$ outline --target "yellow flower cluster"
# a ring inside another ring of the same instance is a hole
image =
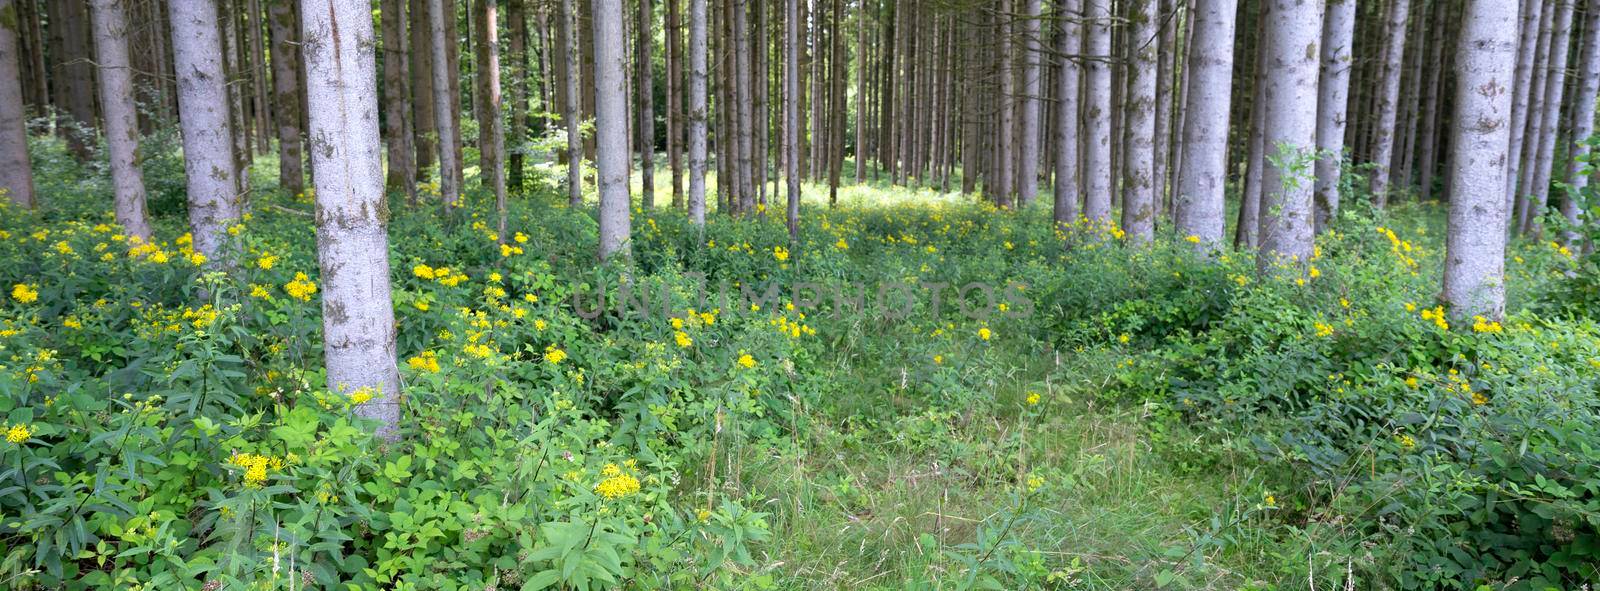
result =
[[[284,459],[248,453],[236,453],[228,460],[227,465],[245,469],[244,480],[247,487],[258,488],[265,483],[269,475],[269,470],[282,471],[285,466]]]
[[[741,353],[737,360],[737,363],[747,369],[753,368],[758,364],[752,356],[747,353],[741,352]]]
[[[210,327],[216,320],[219,314],[218,310],[214,309],[212,305],[207,304],[198,309],[186,308],[181,315],[183,319],[190,322],[193,327],[198,330]]]
[[[595,492],[609,500],[613,500],[637,493],[640,489],[640,483],[636,478],[615,464],[607,464],[602,470],[601,474],[603,478],[594,488]]]
[[[14,425],[9,426],[6,430],[6,441],[11,444],[19,445],[26,442],[32,437],[32,433],[27,425],[19,423]]]
[[[297,272],[293,280],[284,285],[285,292],[292,297],[308,302],[317,291],[317,286],[314,282],[310,281],[306,274],[302,272]]]
[[[432,351],[423,351],[423,352],[408,359],[407,363],[409,367],[415,370],[424,371],[431,373],[436,373],[440,371],[440,367],[436,353]]]
[[[263,270],[271,270],[275,265],[279,257],[269,253],[260,253],[260,255],[257,260],[257,266]]]
[[[773,253],[774,259],[780,262],[784,262],[788,260],[790,255],[788,250],[781,246],[775,246],[773,249]]]
[[[1316,336],[1321,337],[1328,337],[1332,335],[1335,329],[1330,325],[1319,321],[1320,322],[1315,322],[1315,328]]]
[[[547,345],[544,355],[544,359],[551,364],[558,364],[567,359],[568,355],[564,350],[553,345]]]
[[[426,264],[419,264],[413,267],[413,274],[419,278],[438,281],[439,283],[448,287],[453,287],[466,280],[466,275],[458,273],[454,273],[449,267],[440,267],[436,269]]]
[[[1391,251],[1402,264],[1411,272],[1416,273],[1420,264],[1411,256],[1416,249],[1410,242],[1399,238],[1394,231],[1384,227],[1378,227],[1377,232],[1387,238],[1391,245]]]
[[[977,335],[981,340],[985,341],[989,341],[993,337],[993,333],[990,328],[986,327],[978,329]]]
[[[1441,330],[1449,330],[1450,326],[1447,320],[1442,306],[1437,306],[1431,309],[1425,309],[1421,311],[1420,316],[1425,320],[1430,320]]]
[[[358,389],[349,394],[349,399],[352,405],[359,405],[367,402],[374,398],[374,388],[369,386]]]
[[[681,348],[687,348],[693,345],[693,341],[686,332],[680,330],[674,332],[674,339],[677,345]]]
[[[25,304],[37,301],[39,294],[37,288],[26,284],[15,284],[11,292],[11,297],[18,302]]]
[[[1503,328],[1499,321],[1490,321],[1481,316],[1474,316],[1474,323],[1471,329],[1477,333],[1503,333]]]

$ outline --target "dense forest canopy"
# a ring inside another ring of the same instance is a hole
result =
[[[25,589],[957,589],[1200,588],[1567,589],[1600,582],[1600,255],[1595,252],[1596,99],[1600,97],[1600,0],[0,0],[0,528],[0,586]]]

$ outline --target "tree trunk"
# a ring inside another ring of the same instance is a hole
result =
[[[268,16],[271,40],[274,100],[280,156],[279,169],[279,186],[287,195],[294,196],[304,193],[304,174],[301,135],[299,46],[296,21],[291,0],[268,0]]]
[[[622,0],[594,0],[593,10],[596,104],[596,120],[595,125],[597,181],[599,196],[599,259],[606,260],[615,255],[629,256],[630,205],[627,169],[629,156],[628,144],[625,82],[627,73],[624,43]]]
[[[798,4],[802,0],[785,0],[784,26],[785,30],[784,44],[785,66],[783,107],[784,111],[784,174],[787,184],[786,220],[791,246],[798,244],[799,208],[802,195],[799,161],[799,125],[800,115],[799,94],[800,90],[798,49],[801,42]]]
[[[684,78],[682,37],[683,33],[679,12],[682,0],[666,0],[664,29],[666,37],[665,53],[667,70],[665,74],[667,107],[666,120],[667,137],[666,144],[669,162],[672,203],[673,209],[681,209],[685,207],[683,188],[683,148],[684,138],[683,103],[682,99]]]
[[[178,83],[181,130],[187,183],[188,211],[194,250],[213,262],[214,267],[229,268],[234,254],[221,252],[227,228],[240,217],[239,187],[234,159],[218,15],[214,0],[173,0],[170,5],[172,40]]]
[[[453,106],[449,51],[447,44],[454,44],[447,38],[445,0],[427,0],[429,13],[428,22],[430,37],[433,89],[434,117],[439,139],[438,149],[440,164],[439,182],[442,204],[447,210],[458,206],[459,194],[458,177],[452,172],[458,169],[456,146],[460,143],[457,134],[456,119]]]
[[[1040,0],[1023,0],[1022,29],[1022,89],[1019,128],[1019,156],[1017,164],[1017,204],[1019,209],[1026,209],[1037,197],[1038,183],[1038,169],[1040,154],[1040,122],[1041,66],[1042,48],[1040,44],[1040,21],[1042,9]]]
[[[497,236],[503,245],[507,239],[507,207],[504,134],[501,115],[502,101],[500,78],[497,5],[496,0],[476,0],[477,4],[475,12],[479,17],[476,24],[479,41],[476,45],[477,93],[481,110],[479,118],[481,181],[495,198],[498,226]]]
[[[529,75],[528,54],[529,40],[525,0],[508,0],[507,5],[509,33],[508,55],[511,61],[510,71],[512,80],[510,86],[510,127],[505,139],[505,152],[508,156],[507,180],[508,190],[521,195],[524,184],[525,156],[524,141],[527,134],[530,88],[534,78]]]
[[[371,397],[353,408],[358,417],[378,421],[377,435],[391,439],[398,435],[401,385],[396,364],[395,323],[391,298],[386,217],[387,206],[383,188],[371,6],[366,0],[307,0],[303,24],[312,162],[316,188],[318,261],[322,279],[323,329],[326,381],[331,391],[347,395],[363,390]]]
[[[34,188],[29,154],[19,60],[19,35],[17,18],[0,19],[0,193],[4,193],[12,204],[25,208],[33,208],[35,203]],[[16,15],[16,0],[0,0],[0,15]]]
[[[246,36],[249,49],[247,57],[252,80],[253,111],[255,115],[257,146],[259,152],[264,154],[271,152],[270,131],[273,127],[268,106],[270,98],[266,87],[268,79],[264,63],[266,55],[262,34],[262,11],[260,0],[249,0],[244,3],[246,16],[245,23],[247,31]]]
[[[731,17],[733,30],[732,49],[734,65],[731,73],[736,117],[736,162],[733,181],[737,183],[738,212],[742,215],[755,212],[752,176],[753,140],[754,122],[751,77],[748,6],[745,0],[734,0],[734,7]]]
[[[639,6],[638,21],[636,27],[636,58],[638,74],[639,119],[638,130],[642,185],[641,196],[641,205],[647,211],[654,209],[654,108],[652,54],[653,33],[651,0],[638,0]]]
[[[1273,0],[1266,42],[1271,65],[1262,81],[1266,87],[1264,143],[1272,152],[1271,164],[1263,167],[1261,215],[1261,247],[1257,259],[1258,269],[1264,274],[1272,273],[1279,264],[1304,265],[1310,262],[1314,230],[1312,216],[1312,186],[1305,170],[1313,163],[1316,143],[1316,110],[1307,108],[1317,100],[1319,48],[1322,26],[1322,4],[1293,0]]]
[[[1456,193],[1451,194],[1442,297],[1449,304],[1452,316],[1460,321],[1479,315],[1498,321],[1504,314],[1504,264],[1507,216],[1502,191],[1506,181],[1509,135],[1507,116],[1513,109],[1511,92],[1507,85],[1515,79],[1517,36],[1515,3],[1496,0],[1468,0],[1456,62],[1457,88],[1452,144],[1455,152],[1450,171]]]
[[[1129,69],[1129,88],[1126,98],[1124,122],[1127,127],[1127,152],[1124,168],[1124,200],[1121,225],[1130,243],[1141,244],[1154,238],[1154,142],[1157,59],[1156,45],[1153,40],[1159,32],[1154,11],[1156,0],[1136,0],[1130,10],[1132,62]]]
[[[407,51],[405,0],[382,0],[381,21],[383,51],[384,105],[388,166],[385,189],[388,194],[403,192],[409,205],[416,206],[415,177],[413,158],[415,154],[411,143],[412,135],[409,102]]]
[[[1270,0],[1262,0],[1260,7],[1262,12],[1257,19],[1256,43],[1254,48],[1255,60],[1251,70],[1254,74],[1251,79],[1252,95],[1250,110],[1251,120],[1247,135],[1246,166],[1243,193],[1236,223],[1234,245],[1240,248],[1256,248],[1260,243],[1263,170],[1266,164],[1265,130],[1267,106],[1265,77],[1267,73],[1270,46],[1267,42],[1268,25],[1270,21]]]
[[[1576,227],[1580,222],[1579,202],[1571,197],[1572,193],[1581,195],[1591,180],[1591,175],[1583,174],[1584,161],[1589,158],[1590,147],[1587,141],[1595,132],[1595,117],[1594,108],[1600,88],[1600,2],[1590,0],[1585,17],[1583,45],[1580,54],[1579,79],[1577,83],[1573,102],[1570,144],[1570,155],[1565,181],[1570,186],[1570,192],[1564,192],[1560,210],[1569,223]],[[1563,239],[1569,245],[1574,244],[1579,236],[1569,232]]]
[[[1227,175],[1228,131],[1231,102],[1236,0],[1196,0],[1192,10],[1194,38],[1188,60],[1189,80],[1182,140],[1184,157],[1175,199],[1175,229],[1180,236],[1198,238],[1193,247],[1205,253],[1222,247],[1225,233],[1225,190]]]
[[[1110,70],[1111,46],[1110,26],[1112,17],[1110,0],[1086,0],[1086,36],[1087,72],[1086,81],[1087,111],[1083,122],[1087,142],[1085,146],[1084,170],[1086,174],[1084,215],[1091,221],[1101,223],[1111,221],[1111,129],[1109,125],[1111,106],[1111,74]]]
[[[1455,6],[1437,5],[1432,28],[1436,35],[1434,42],[1429,50],[1429,57],[1425,66],[1426,72],[1419,122],[1421,129],[1418,134],[1418,139],[1421,143],[1416,165],[1420,189],[1420,199],[1425,203],[1433,198],[1434,177],[1437,167],[1438,147],[1440,143],[1439,123],[1441,118],[1440,97],[1444,83],[1444,75],[1449,59],[1444,50],[1454,39],[1453,33],[1456,29],[1450,17]]]
[[[1083,7],[1082,0],[1064,0],[1057,5],[1059,31],[1056,38],[1057,62],[1056,90],[1058,105],[1053,138],[1056,144],[1054,179],[1054,198],[1052,218],[1059,228],[1076,222],[1080,197],[1079,142],[1079,104],[1081,67],[1075,60],[1079,59],[1083,37],[1081,21]]]
[[[438,131],[436,116],[432,50],[433,46],[428,4],[432,0],[408,0],[409,6],[407,21],[410,25],[409,35],[410,49],[409,72],[412,91],[411,111],[413,120],[413,135],[415,147],[414,172],[416,181],[421,182],[428,180],[428,170],[438,163]]]
[[[867,156],[865,145],[867,122],[867,97],[869,89],[867,77],[867,72],[869,67],[867,37],[868,21],[866,0],[862,0],[857,9],[856,16],[856,36],[857,40],[856,69],[856,121],[853,152],[855,184],[861,184],[865,178],[865,163]]]
[[[53,11],[49,20],[53,43],[55,103],[58,109],[58,132],[67,142],[70,152],[81,161],[92,157],[96,122],[93,60],[86,0],[52,0],[46,3]]]
[[[1356,0],[1329,0],[1323,30],[1318,107],[1317,139],[1318,157],[1315,168],[1316,231],[1320,232],[1328,227],[1337,217],[1341,199],[1339,184],[1343,164],[1345,127],[1348,120],[1347,109],[1351,70],[1353,63],[1352,41],[1356,19]]]
[[[697,226],[703,228],[705,221],[706,198],[707,118],[707,43],[706,0],[688,0],[689,10],[689,29],[688,48],[689,70],[688,139],[688,210],[691,221]]]
[[[1527,114],[1533,85],[1536,56],[1539,49],[1540,29],[1545,2],[1537,0],[1526,0],[1522,16],[1515,82],[1512,87],[1514,95],[1510,122],[1509,161],[1505,195],[1508,205],[1517,193],[1517,184],[1521,167],[1520,159],[1527,129]]]
[[[1522,231],[1536,239],[1542,237],[1543,217],[1548,199],[1557,139],[1560,132],[1558,128],[1566,75],[1567,61],[1573,9],[1573,2],[1562,2],[1557,4],[1552,24],[1547,80],[1544,86],[1545,94],[1542,107],[1542,121],[1537,138],[1537,155],[1533,165],[1532,184],[1525,192],[1531,195],[1528,205],[1522,212]]]
[[[565,48],[562,68],[565,73],[562,94],[565,98],[563,118],[567,137],[567,168],[568,202],[571,207],[581,205],[583,187],[582,163],[584,159],[583,138],[581,131],[581,102],[580,79],[582,74],[579,63],[580,51],[578,46],[579,20],[574,0],[561,0],[561,10],[559,32],[560,44]]]
[[[1382,208],[1387,204],[1390,190],[1391,161],[1394,156],[1396,123],[1407,36],[1408,11],[1411,0],[1391,0],[1387,21],[1388,46],[1384,55],[1384,72],[1378,89],[1379,99],[1372,156],[1371,161],[1373,165],[1369,185],[1376,206]]]
[[[151,233],[146,207],[146,194],[138,154],[140,140],[129,55],[128,29],[125,10],[125,0],[93,0],[92,6],[100,80],[99,85],[104,113],[104,127],[114,192],[115,215],[125,234],[143,241],[149,241]]]

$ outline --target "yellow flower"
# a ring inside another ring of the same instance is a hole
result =
[[[1407,434],[1403,434],[1398,437],[1398,442],[1404,450],[1410,450],[1416,447],[1416,442],[1414,438]]]
[[[933,358],[934,362],[939,365],[942,365],[944,359],[942,355],[934,355]]]
[[[697,520],[703,522],[708,520],[711,514],[709,510],[702,508],[697,511],[696,516]]]
[[[1027,479],[1027,483],[1028,492],[1031,493],[1035,492],[1044,485],[1045,481],[1041,476],[1030,474]]]
[[[568,358],[567,353],[562,349],[558,348],[553,345],[548,345],[545,350],[544,360],[552,364],[558,364]]]
[[[440,366],[436,354],[432,351],[425,351],[407,360],[408,366],[415,370],[424,371],[431,373],[436,373],[440,371]]]
[[[674,335],[675,343],[681,348],[687,348],[693,345],[693,341],[685,332],[677,331]]]
[[[1481,406],[1487,404],[1488,400],[1484,395],[1478,392],[1472,392],[1472,404],[1476,406]]]
[[[284,285],[284,289],[290,296],[303,301],[309,301],[313,295],[317,292],[317,285],[309,280],[306,274],[302,272],[298,272],[293,280]]]
[[[257,262],[258,267],[263,270],[271,270],[278,259],[278,257],[269,253],[262,253]]]
[[[1276,503],[1275,496],[1271,494],[1266,494],[1264,497],[1264,504],[1268,507],[1276,507]]]
[[[1040,402],[1041,396],[1036,392],[1029,392],[1026,398],[1026,403],[1031,406],[1036,405]]]
[[[24,284],[15,284],[11,292],[11,297],[19,303],[31,303],[38,300],[38,293],[37,288]]]
[[[840,250],[848,250],[849,246],[845,239],[839,238],[834,246]]]
[[[352,392],[349,396],[350,402],[354,405],[359,405],[365,403],[373,398],[372,387],[364,387]]]
[[[741,353],[740,357],[736,360],[738,364],[748,369],[750,368],[754,368],[757,362],[752,356],[747,353]]]
[[[1201,238],[1197,235],[1190,235],[1185,238],[1188,243],[1198,244],[1201,242]]]
[[[1130,342],[1132,336],[1127,333],[1123,333],[1118,336],[1118,342],[1122,344],[1126,344]]]
[[[993,334],[991,330],[987,327],[983,327],[978,330],[977,335],[980,339],[984,341],[988,341],[992,338]]]
[[[203,253],[191,253],[187,258],[192,265],[197,266],[203,265],[208,260]]]
[[[27,426],[21,423],[10,426],[6,433],[6,439],[8,443],[19,445],[26,442],[31,438],[32,434]]]
[[[632,475],[624,472],[614,464],[607,464],[602,470],[602,475],[606,477],[594,487],[595,492],[609,500],[613,500],[624,497],[639,491],[640,487],[639,481]]]
[[[773,255],[776,260],[780,262],[787,261],[789,257],[789,252],[783,246],[775,246],[773,249]]]
[[[1333,327],[1331,325],[1321,322],[1315,322],[1315,328],[1316,336],[1321,337],[1327,337],[1332,335],[1334,331]]]
[[[424,279],[435,279],[435,270],[430,266],[426,264],[419,264],[413,267],[413,273],[416,277]]]
[[[1411,389],[1417,389],[1419,386],[1419,381],[1417,377],[1413,376],[1410,376],[1405,379],[1404,383]]]
[[[1488,321],[1484,316],[1475,316],[1472,328],[1474,332],[1481,333],[1499,333],[1503,332],[1503,328],[1498,321]]]

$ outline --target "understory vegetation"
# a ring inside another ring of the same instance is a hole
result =
[[[1303,271],[1262,279],[1249,252],[1195,253],[1182,235],[1125,248],[1115,226],[1053,227],[1047,210],[1007,213],[956,195],[868,186],[848,191],[838,209],[807,205],[798,245],[790,245],[781,216],[711,217],[702,234],[678,211],[635,211],[631,265],[593,263],[596,225],[588,210],[566,208],[557,170],[541,171],[511,206],[507,240],[499,242],[491,199],[477,193],[457,216],[391,202],[390,232],[404,410],[398,440],[379,440],[348,411],[371,393],[330,394],[323,379],[312,199],[271,191],[276,174],[257,166],[252,214],[228,233],[241,262],[229,273],[205,273],[184,232],[181,161],[152,157],[146,170],[159,241],[132,247],[111,222],[104,171],[79,166],[56,140],[40,140],[33,151],[43,210],[0,207],[0,587],[23,589],[1153,589],[1573,589],[1600,578],[1600,404],[1600,327],[1593,321],[1595,258],[1548,242],[1515,242],[1508,264],[1509,316],[1455,327],[1436,300],[1444,232],[1441,207],[1404,203],[1379,214],[1348,207]]]

